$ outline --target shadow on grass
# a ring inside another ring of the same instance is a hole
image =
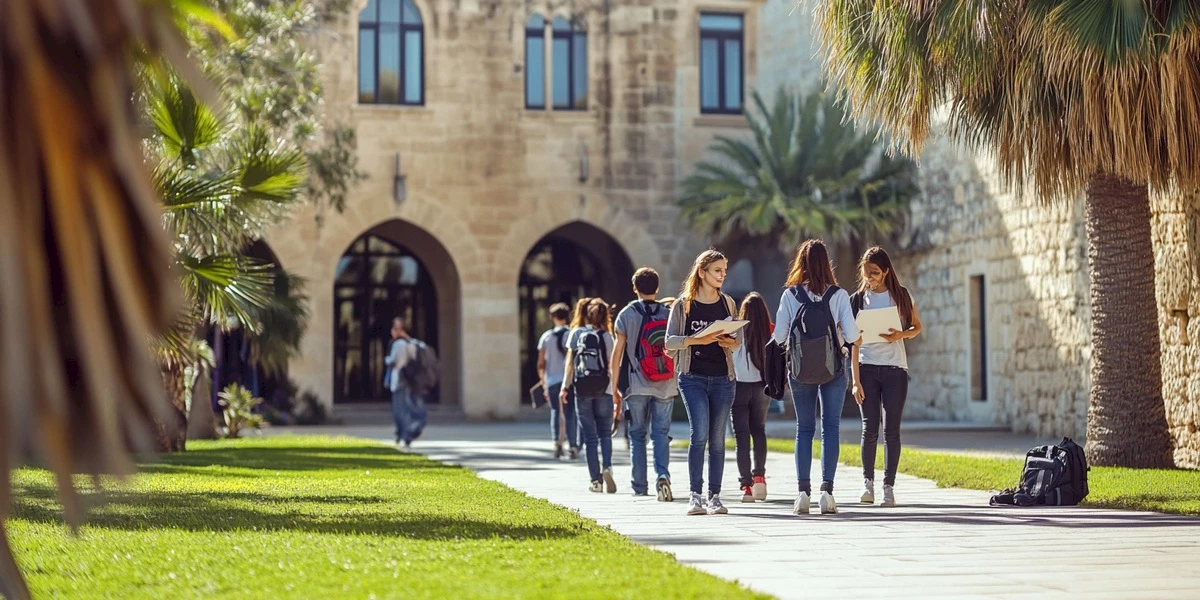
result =
[[[193,450],[180,453],[143,456],[138,469],[143,473],[197,473],[197,468],[222,467],[280,472],[298,472],[345,469],[398,470],[463,470],[459,467],[435,462],[417,455],[399,453],[394,449],[386,447],[317,447],[299,445],[293,446],[255,447],[240,448],[236,446]]]

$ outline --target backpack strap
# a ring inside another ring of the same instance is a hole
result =
[[[734,301],[733,301],[732,297],[726,294],[722,293],[722,296],[725,301],[725,304],[727,309],[728,317],[733,318],[736,310]]]
[[[853,314],[856,318],[858,314],[863,308],[865,299],[865,295],[862,291],[858,291],[850,296],[851,306]]]

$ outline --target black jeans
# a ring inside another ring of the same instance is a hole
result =
[[[884,421],[885,459],[884,485],[894,485],[901,451],[900,429],[903,410],[907,395],[909,378],[907,370],[898,367],[861,364],[860,369],[860,378],[865,397],[860,408],[863,423],[861,447],[864,478],[873,480],[881,413]]]
[[[732,421],[736,444],[736,458],[740,476],[739,481],[741,486],[753,485],[753,476],[765,476],[765,463],[767,450],[766,443],[765,421],[770,400],[765,394],[763,382],[750,383],[737,382],[732,410]],[[753,461],[754,467],[751,471],[751,441],[753,441]]]

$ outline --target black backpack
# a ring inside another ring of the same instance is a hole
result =
[[[800,307],[792,322],[788,338],[787,356],[791,375],[798,383],[820,385],[834,379],[843,369],[843,357],[837,335],[835,321],[829,303],[830,298],[841,288],[829,285],[820,301],[813,301],[802,287],[796,286],[790,289],[800,303]]]
[[[565,357],[566,353],[566,344],[565,339],[569,329],[564,326],[562,327],[557,327],[553,332],[553,336],[560,354]]]
[[[414,356],[402,367],[401,372],[409,389],[419,394],[427,394],[437,386],[440,378],[440,362],[436,353],[431,347],[419,340],[408,342],[416,345]]]
[[[1071,439],[1064,437],[1060,444],[1039,446],[1028,450],[1020,482],[1015,490],[1007,490],[992,497],[991,504],[1013,504],[1021,506],[1046,505],[1055,506],[1073,506],[1079,504],[1089,493],[1087,475],[1089,470],[1083,449]]]
[[[609,366],[606,347],[601,332],[591,328],[580,329],[573,348],[574,382],[573,386],[578,396],[595,396],[604,394],[610,381]]]

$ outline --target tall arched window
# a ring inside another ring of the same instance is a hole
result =
[[[545,19],[539,14],[532,14],[526,24],[525,53],[525,101],[527,109],[542,109],[546,108],[545,83]]]
[[[552,34],[552,63],[553,107],[557,110],[585,110],[587,106],[587,85],[588,81],[587,56],[587,34],[579,23],[572,23],[560,15],[553,19]]]
[[[419,105],[424,104],[423,27],[420,13],[412,0],[370,0],[359,16],[359,102],[365,104],[396,104]]]

